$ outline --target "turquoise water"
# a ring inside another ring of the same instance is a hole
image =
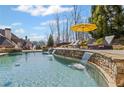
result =
[[[51,55],[43,55],[43,54],[39,52],[34,52],[36,53],[24,53],[21,55],[9,55],[1,56],[0,59],[0,86],[7,87],[87,87],[98,86],[94,79],[91,78],[86,69],[82,70],[78,70],[74,68],[70,67],[70,65],[74,64],[73,61],[72,61],[61,59],[56,58]]]

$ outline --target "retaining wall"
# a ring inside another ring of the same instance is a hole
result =
[[[95,69],[93,70],[100,71],[101,74],[104,79],[108,84],[108,86],[114,86],[114,84],[118,86],[124,86],[124,60],[120,59],[114,59],[105,55],[104,55],[97,53],[93,53],[93,55],[89,58],[88,63],[90,66],[91,67]],[[55,53],[56,55],[60,55],[62,56],[74,58],[80,60],[81,60],[84,53],[85,52],[86,52],[85,50],[73,49],[56,49]],[[89,50],[88,52],[90,52]]]

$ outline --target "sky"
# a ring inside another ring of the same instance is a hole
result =
[[[63,15],[70,15],[70,14],[73,10],[72,6],[70,5],[59,5],[55,6],[51,5],[18,5],[0,5],[0,29],[3,29],[7,27],[11,28],[12,32],[13,33],[18,36],[18,37],[23,38],[26,36],[32,41],[46,40],[46,39],[50,33],[49,22],[54,22],[54,16],[56,13],[57,11],[60,15],[60,23],[61,25],[64,21],[64,19]],[[82,5],[81,8],[81,14],[85,19],[82,18],[82,22],[91,15],[90,12],[91,6],[89,5]]]

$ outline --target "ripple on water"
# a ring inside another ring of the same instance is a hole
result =
[[[13,82],[9,81],[7,82],[3,85],[3,86],[7,87],[11,85],[12,83]]]
[[[87,86],[97,86],[96,82],[91,78],[85,69],[83,70],[84,71],[75,69],[75,70],[70,67],[67,66],[69,65],[73,65],[70,63],[73,63],[63,59],[59,60],[56,59],[52,56],[44,55],[41,53],[27,53],[29,54],[25,54],[13,56],[6,56],[8,61],[6,63],[2,61],[0,61],[0,66],[1,64],[0,71],[0,86],[13,86],[24,87],[28,86],[39,87],[46,87],[44,86],[53,87],[74,87],[80,86],[78,87]],[[16,65],[17,63],[17,67],[15,67]]]

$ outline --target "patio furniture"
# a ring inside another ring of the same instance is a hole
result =
[[[107,36],[104,38],[103,39],[103,43],[101,44],[93,44],[98,40],[94,40],[91,44],[88,44],[88,49],[113,49],[112,46],[112,42],[114,38],[114,35],[110,35],[112,36]]]
[[[77,42],[73,43],[72,47],[73,45],[73,48],[79,48],[79,44],[80,40],[76,40],[76,41]]]

